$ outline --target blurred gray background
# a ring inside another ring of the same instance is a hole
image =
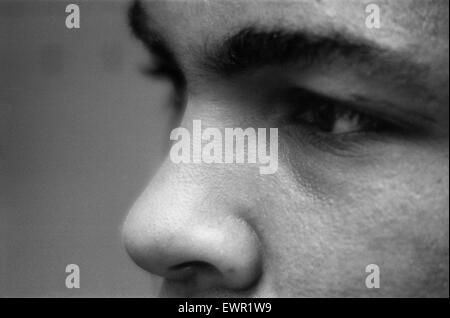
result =
[[[126,19],[127,1],[78,1],[0,0],[0,296],[31,297],[155,296],[159,281],[140,270],[129,260],[120,240],[120,227],[128,209],[162,161],[169,114],[163,102],[167,91],[162,85],[142,76],[138,69],[148,60],[147,52],[130,34]],[[65,26],[66,13],[65,8],[68,3],[79,3],[81,11],[81,28],[69,30]],[[81,289],[66,289],[65,284],[65,266],[72,263],[79,265],[81,273]]]

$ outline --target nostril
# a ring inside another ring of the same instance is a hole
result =
[[[218,269],[214,266],[206,262],[200,261],[190,261],[171,266],[168,269],[168,276],[173,280],[189,280],[196,276],[200,275],[205,276],[219,275],[220,273]]]
[[[182,270],[186,268],[190,268],[207,269],[205,270],[212,269],[216,269],[212,265],[205,262],[199,261],[189,261],[191,262],[186,262],[172,266],[168,269],[176,271],[178,270]]]

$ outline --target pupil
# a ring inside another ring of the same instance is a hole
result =
[[[321,130],[326,132],[330,132],[333,130],[336,119],[336,111],[334,107],[332,106],[326,105],[322,105],[317,109],[315,110],[313,114],[315,122],[320,129]]]

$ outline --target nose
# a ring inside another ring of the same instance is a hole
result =
[[[213,177],[208,177],[208,173],[199,175],[187,169],[182,168],[172,163],[166,163],[133,206],[124,224],[123,237],[127,251],[136,264],[151,273],[176,281],[187,281],[198,290],[209,289],[245,290],[254,285],[261,274],[261,256],[259,240],[253,228],[245,219],[242,206],[235,201],[230,201],[223,194],[226,187],[223,183],[220,188],[208,185]]]

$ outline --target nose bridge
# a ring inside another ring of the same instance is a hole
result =
[[[227,187],[233,186],[226,181],[227,173],[218,167],[206,166],[202,164],[174,164],[168,159],[131,209],[124,227],[124,239],[129,254],[138,265],[152,273],[172,279],[179,278],[195,270],[199,280],[208,276],[207,282],[231,288],[242,288],[251,284],[260,273],[260,255],[258,239],[253,230],[241,217],[239,204],[225,195]],[[196,266],[200,264],[208,266]]]
[[[227,182],[225,172],[221,171],[220,167],[213,167],[205,164],[183,163],[175,164],[168,157],[158,172],[146,188],[139,199],[141,206],[140,208],[146,210],[150,218],[157,219],[176,218],[181,223],[198,218],[200,214],[202,218],[212,214],[205,211],[214,211],[218,203],[225,200],[224,195]],[[219,190],[218,183],[222,185]]]

